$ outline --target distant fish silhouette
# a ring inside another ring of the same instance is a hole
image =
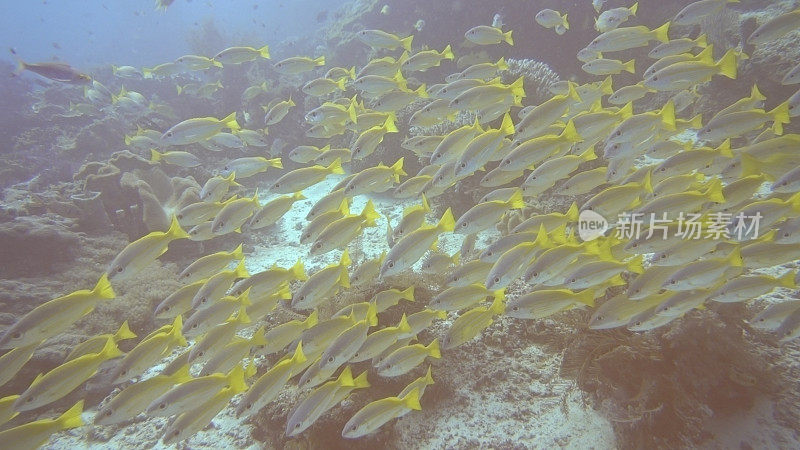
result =
[[[17,70],[15,70],[14,75],[18,75],[24,71],[28,70],[51,80],[67,83],[80,84],[90,83],[92,80],[90,76],[80,72],[65,63],[56,62],[34,63],[30,64],[23,61],[19,58],[14,50],[10,49],[11,53],[15,56],[18,64]]]

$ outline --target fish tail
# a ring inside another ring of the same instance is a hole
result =
[[[703,48],[707,47],[708,43],[707,42],[707,36],[704,32],[704,34],[702,34],[697,38],[696,38],[694,42],[696,46]]]
[[[778,135],[783,135],[783,129],[782,125],[790,122],[789,102],[787,101],[782,103],[772,110],[768,114],[773,117],[773,131]]]
[[[452,232],[455,228],[455,221],[454,217],[450,208],[448,208],[442,216],[440,220],[437,225],[437,228],[443,232]]]
[[[299,260],[292,266],[290,270],[292,275],[295,279],[300,281],[304,281],[308,279],[308,277],[305,272],[304,265],[301,259],[297,259]]]
[[[63,430],[80,427],[84,425],[82,418],[84,400],[80,400],[56,419],[57,422],[61,430]]]
[[[510,45],[514,46],[514,43],[512,35],[512,30],[507,31],[509,32],[503,33],[503,37],[504,41]]]
[[[310,328],[314,326],[318,323],[318,311],[315,309],[303,322],[304,329],[306,329]]]
[[[296,364],[305,362],[307,359],[302,349],[302,342],[299,342],[291,359]],[[316,310],[312,314],[312,315],[316,315]]]
[[[395,182],[399,182],[400,176],[405,176],[408,174],[403,170],[404,158],[405,157],[401,157],[390,167],[393,173],[395,180]]]
[[[564,14],[562,17],[562,26],[566,29],[564,30],[569,30],[570,28],[570,26],[568,22],[568,14]]]
[[[126,319],[121,326],[114,336],[114,340],[117,341],[136,338],[138,336],[130,330],[127,320]]]
[[[722,157],[723,156],[730,158],[733,158],[734,156],[732,152],[730,141],[730,139],[726,139],[723,143],[719,145],[716,149]]]
[[[635,60],[633,59],[623,64],[625,65],[624,66],[624,70],[630,73],[635,74]]]
[[[407,37],[400,40],[402,47],[407,51],[411,51],[414,35],[411,35]]]
[[[503,71],[508,70],[509,67],[506,61],[504,56],[503,55],[495,64],[496,66],[498,71]]]
[[[388,133],[395,133],[399,131],[395,124],[396,117],[394,113],[389,113],[384,123],[383,128],[385,128],[387,134]]]
[[[326,64],[325,60],[325,56],[323,55],[313,60],[314,65],[317,66],[323,66]]]
[[[720,74],[731,79],[737,79],[737,62],[736,55],[735,51],[732,49],[727,51],[723,57],[715,64]]]
[[[723,188],[721,180],[719,178],[715,178],[710,182],[705,194],[705,196],[708,201],[719,203],[724,203],[725,200],[723,192]]]
[[[164,154],[159,153],[156,149],[150,149],[151,155],[151,157],[150,161],[155,163],[159,162],[162,158]]]
[[[516,189],[511,196],[507,202],[508,209],[521,209],[525,207],[525,202],[523,198],[522,191],[521,189]]]
[[[506,308],[505,299],[505,295],[496,295],[494,299],[488,310],[495,315],[503,314]]]
[[[111,299],[115,298],[115,293],[108,279],[108,275],[104,273],[99,280],[95,286],[92,291],[92,294],[104,299]]]
[[[653,38],[661,42],[669,42],[669,37],[668,33],[669,33],[670,22],[669,21],[661,26],[653,30]]]
[[[629,12],[633,15],[635,16],[637,12],[638,8],[638,2],[634,3],[629,9]]]
[[[104,360],[108,360],[123,355],[123,353],[117,346],[114,339],[108,339],[105,344],[102,350],[99,352],[98,356]]]
[[[568,221],[571,222],[578,220],[579,214],[579,210],[576,202],[573,202],[570,206],[566,214],[565,214]]]
[[[245,372],[241,364],[237,364],[228,374],[227,378],[229,385],[234,392],[244,392],[248,387],[245,381]]]
[[[186,238],[191,237],[186,231],[182,229],[175,215],[173,215],[170,226],[166,234],[170,240],[174,240]]]
[[[376,219],[380,218],[380,214],[375,210],[374,205],[370,199],[362,210],[361,215],[364,220],[364,227],[372,227],[376,226]]]
[[[503,136],[507,136],[515,133],[515,128],[510,116],[507,112],[503,118],[501,125],[500,130]]]
[[[345,268],[353,263],[349,255],[349,252],[345,249],[340,258],[340,260],[339,265]]]
[[[230,254],[230,256],[234,259],[242,259],[244,258],[243,249],[243,243],[240,243]]]
[[[402,298],[407,299],[405,300],[413,302],[415,301],[414,290],[414,286],[411,286],[406,289],[402,291],[401,292]]]
[[[344,174],[344,170],[342,169],[341,162],[341,158],[337,158],[326,168],[329,173],[334,174]]]
[[[524,89],[524,76],[521,76],[515,80],[510,86],[512,95],[519,97],[525,97],[526,95]]]
[[[237,121],[236,118],[236,113],[235,111],[230,114],[224,118],[223,118],[221,122],[228,128],[232,130],[237,130],[241,129],[241,127]]]
[[[354,388],[366,388],[371,386],[367,379],[367,372],[366,370],[353,379]]]
[[[796,287],[795,278],[796,274],[792,271],[788,271],[787,273],[777,279],[779,286],[791,289],[795,289]]]
[[[591,289],[585,289],[576,296],[576,299],[580,302],[590,307],[594,307],[595,292]]]
[[[675,108],[674,103],[671,99],[664,106],[659,113],[659,114],[666,129],[672,131],[676,129],[675,124]]]
[[[578,134],[576,128],[572,119],[570,119],[567,123],[565,127],[560,136],[560,137],[568,142],[579,142],[583,141],[582,137]]]
[[[261,57],[266,59],[270,59],[270,56],[269,49],[268,45],[264,45],[264,46],[258,49],[258,51]]]
[[[427,87],[425,83],[423,83],[414,91],[420,99],[421,98],[429,98],[429,95],[427,91]]]
[[[426,347],[425,348],[427,349],[430,356],[437,359],[441,358],[440,347],[439,343],[438,338],[436,338]]]
[[[234,270],[235,276],[238,278],[246,278],[250,276],[245,266],[244,262],[244,258],[243,258],[238,262],[237,266]]]
[[[421,410],[422,408],[419,402],[419,388],[414,388],[400,400],[403,406],[409,409],[414,410]]]
[[[449,43],[441,53],[441,57],[445,59],[452,60],[454,59],[454,54],[452,51],[451,46]]]
[[[592,146],[582,153],[579,157],[581,161],[589,161],[593,160],[597,158],[596,154],[594,152],[594,146]]]

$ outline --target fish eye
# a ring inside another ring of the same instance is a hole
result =
[[[28,403],[31,403],[34,399],[34,397],[30,397],[26,399],[27,404]]]
[[[13,333],[11,337],[14,339],[18,339],[21,338],[22,334],[22,333],[18,331],[14,333]]]
[[[576,282],[576,278],[572,278],[570,281],[570,283],[574,283]]]
[[[166,408],[166,404],[165,403],[161,403],[160,405],[159,403],[159,409],[164,410]]]
[[[124,270],[124,268],[120,266],[118,268],[117,266],[116,272],[119,273],[123,272]]]
[[[513,306],[512,309],[514,311],[518,311],[519,309],[519,307],[517,306]]]
[[[331,355],[328,359],[329,364],[330,363],[334,362],[335,358],[332,356]]]
[[[538,272],[533,272],[533,277],[537,277],[539,274]]]
[[[111,416],[113,413],[114,412],[110,409],[108,409],[105,413],[106,416]]]
[[[196,322],[195,324],[193,324],[191,328],[195,329],[196,327],[197,329],[198,325]]]
[[[174,136],[173,135],[173,132],[167,132],[167,136],[170,137]]]
[[[394,267],[394,263],[393,261],[389,261],[388,266],[389,268],[393,268]]]
[[[499,283],[500,281],[500,277],[495,277],[494,280],[495,283]]]

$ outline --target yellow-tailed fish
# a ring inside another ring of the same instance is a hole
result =
[[[402,397],[391,397],[371,402],[358,411],[345,425],[342,431],[342,436],[346,438],[353,439],[367,435],[373,432],[386,423],[405,414],[411,410],[420,410],[422,409],[419,403],[419,388],[412,390]]]
[[[300,191],[320,182],[326,178],[329,174],[343,174],[344,172],[341,166],[341,160],[337,159],[328,166],[314,166],[296,169],[285,174],[270,186],[270,192],[278,194],[289,194]]]
[[[139,273],[146,267],[153,263],[156,259],[167,251],[169,243],[178,239],[183,239],[189,236],[179,225],[177,218],[173,215],[169,230],[165,232],[155,231],[130,243],[112,260],[108,267],[108,280],[114,282],[129,279]]]
[[[84,355],[92,353],[98,353],[102,351],[106,343],[106,341],[111,340],[116,344],[123,340],[132,339],[138,336],[130,330],[127,321],[124,321],[118,330],[113,334],[103,334],[95,336],[84,341],[79,344],[72,349],[65,359],[65,362],[70,361]]]
[[[442,216],[439,222],[435,225],[424,226],[408,234],[401,239],[391,248],[386,257],[381,268],[380,274],[380,278],[384,278],[398,273],[410,267],[419,260],[426,251],[437,242],[438,237],[440,233],[453,231],[455,223],[452,213],[448,208]]]
[[[0,349],[13,349],[39,343],[67,329],[82,317],[92,311],[98,303],[115,298],[115,294],[107,277],[104,273],[92,290],[79,290],[65,296],[48,301],[38,306],[27,313],[7,329],[0,340]]]
[[[641,47],[648,45],[650,41],[655,40],[666,43],[669,39],[668,34],[670,23],[669,21],[658,28],[651,30],[644,26],[629,27],[617,28],[603,33],[593,40],[587,47],[590,50],[598,52],[616,52]]]
[[[0,439],[11,448],[28,449],[32,449],[41,447],[47,443],[52,434],[60,431],[83,426],[84,423],[81,417],[84,400],[81,400],[57,418],[51,419],[42,419],[31,422],[12,428],[0,431]]]
[[[273,67],[280,73],[290,75],[296,75],[308,72],[319,66],[325,66],[325,56],[321,56],[314,59],[307,57],[290,57],[276,63]]]
[[[113,384],[118,384],[129,380],[141,374],[169,354],[174,347],[188,345],[181,333],[182,325],[182,319],[179,314],[170,326],[166,327],[165,331],[158,332],[144,339],[125,355],[112,372],[111,378]]]
[[[235,180],[235,173],[231,173],[226,177],[216,176],[207,180],[200,192],[200,199],[206,202],[219,202],[225,195],[230,187],[241,186]]]
[[[603,33],[615,29],[620,25],[628,20],[631,16],[635,16],[638,8],[638,2],[629,7],[620,7],[607,10],[602,12],[595,20],[594,28],[601,33]]]
[[[478,306],[460,315],[453,323],[442,340],[442,349],[450,349],[459,346],[471,340],[480,334],[484,330],[493,323],[494,316],[501,314],[505,311],[505,298],[502,294],[495,297],[490,306]],[[383,362],[392,361],[392,354]]]
[[[741,272],[743,264],[741,251],[737,247],[727,258],[715,258],[703,259],[691,262],[687,264],[672,275],[662,284],[662,288],[672,291],[683,291],[703,288],[713,284],[723,276],[730,273],[737,274]]]
[[[406,51],[410,51],[414,35],[401,38],[393,34],[378,30],[372,30],[363,30],[356,33],[356,38],[367,45],[375,49],[384,49],[393,50],[399,47],[403,47]]]
[[[255,414],[262,408],[275,399],[289,379],[296,373],[295,371],[299,365],[306,361],[302,348],[302,344],[298,344],[294,354],[291,358],[282,360],[277,363],[254,382],[240,401],[236,409],[236,413],[237,417],[248,416]]]
[[[488,45],[497,44],[504,41],[509,45],[513,45],[514,43],[511,30],[504,32],[499,28],[488,26],[476,26],[467,31],[465,34],[466,39],[471,42],[480,45]]]
[[[768,21],[757,28],[747,39],[747,44],[757,45],[761,45],[775,40],[793,31],[797,30],[800,25],[800,8],[780,15]]]
[[[292,107],[296,106],[295,102],[290,97],[288,100],[276,102],[276,103],[265,108],[265,115],[264,122],[267,126],[279,123],[290,111]]]
[[[212,222],[211,229],[213,234],[220,236],[235,231],[240,232],[241,225],[244,225],[260,206],[257,189],[252,198],[241,198],[228,203],[221,209]]]
[[[200,159],[196,156],[188,152],[176,151],[169,151],[161,153],[154,149],[150,149],[151,155],[150,161],[157,163],[162,161],[166,163],[186,168],[198,167],[201,163]]]
[[[264,204],[251,218],[248,224],[248,229],[260,229],[275,224],[291,209],[295,202],[306,199],[299,191],[291,195],[280,196]]]
[[[173,387],[174,385],[184,383],[192,379],[187,365],[183,365],[177,372],[169,375],[158,375],[128,386],[105,403],[95,416],[94,425],[110,425],[128,421],[145,411],[150,403]]]
[[[64,397],[95,374],[101,363],[114,358],[123,354],[113,341],[109,339],[98,353],[87,354],[65,363],[44,374],[40,374],[22,394],[14,401],[14,410],[19,412],[31,410],[51,403]]]
[[[192,283],[209,277],[228,267],[230,263],[244,258],[243,249],[243,244],[239,244],[235,249],[229,252],[223,251],[204,256],[187,266],[178,276],[179,281],[186,283]]]
[[[385,357],[377,367],[378,374],[384,377],[393,377],[403,375],[419,365],[429,356],[436,359],[441,357],[438,339],[434,339],[428,346],[417,344],[401,347]]]
[[[576,292],[566,289],[541,289],[526,294],[508,301],[506,308],[505,315],[512,317],[523,319],[540,319],[570,308],[583,305],[593,307],[594,305],[595,292],[591,289],[586,289],[580,292]]]
[[[372,201],[369,200],[360,214],[351,214],[336,220],[325,227],[322,231],[316,238],[310,249],[310,254],[313,255],[323,254],[335,249],[345,247],[362,232],[365,227],[371,227],[376,226],[375,220],[381,216],[375,211]]]
[[[236,113],[234,112],[222,119],[218,119],[211,117],[189,119],[175,125],[166,131],[160,138],[161,143],[165,145],[182,145],[196,143],[207,139],[227,128],[237,130],[241,128],[236,119]]]
[[[347,268],[352,262],[346,249],[342,254],[338,263],[329,265],[310,276],[294,295],[292,301],[292,307],[298,309],[305,310],[314,308],[323,301],[330,291],[335,290],[340,286],[345,288],[349,288],[349,278]]]

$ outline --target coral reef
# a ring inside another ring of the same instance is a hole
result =
[[[152,231],[165,231],[169,226],[171,214],[182,207],[199,200],[200,187],[192,177],[169,177],[158,167],[153,165],[148,161],[126,150],[114,154],[110,160],[101,163],[95,162],[86,164],[74,175],[75,181],[83,181],[85,193],[93,192],[98,193],[106,214],[117,229],[124,231],[133,239]],[[93,203],[77,200],[84,209],[97,207]]]

